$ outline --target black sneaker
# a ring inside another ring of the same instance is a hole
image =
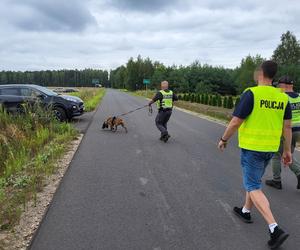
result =
[[[236,207],[235,206],[233,210],[234,212],[243,222],[248,223],[253,223],[252,219],[251,218],[251,214],[249,213],[244,213],[242,212],[242,208]]]
[[[289,234],[286,233],[281,229],[277,226],[275,228],[273,233],[270,232],[270,241],[269,239],[268,244],[271,249],[275,249],[281,246],[285,240],[289,237]]]
[[[270,180],[266,180],[265,183],[267,185],[280,190],[282,189],[282,185],[281,181]]]
[[[171,136],[168,134],[165,135],[161,137],[163,138],[161,140],[165,142],[166,143]]]
[[[300,175],[298,175],[297,178],[298,180],[297,189],[300,189]]]

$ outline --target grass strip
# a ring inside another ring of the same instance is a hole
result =
[[[69,142],[76,138],[78,133],[71,124],[61,123],[56,120],[51,112],[46,112],[40,108],[33,111],[27,110],[25,114],[19,115],[11,115],[2,110],[0,112],[0,230],[9,229],[19,220],[21,213],[29,200],[35,199],[37,192],[41,191],[43,187],[43,180],[55,171],[55,162],[65,153]]]
[[[70,95],[79,97],[80,98],[84,101],[85,107],[85,111],[89,112],[95,110],[98,105],[101,101],[106,91],[104,88],[80,88],[79,92],[68,93],[70,94]]]

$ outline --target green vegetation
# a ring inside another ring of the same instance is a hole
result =
[[[88,69],[83,70],[63,70],[31,71],[27,71],[23,72],[19,71],[18,72],[12,71],[0,71],[0,84],[25,84],[34,84],[47,86],[64,87],[94,87],[94,84],[92,82],[93,79],[97,79],[102,86],[107,87],[109,84],[108,71],[104,70]]]
[[[241,64],[234,69],[212,66],[196,61],[190,65],[186,66],[166,66],[159,62],[152,62],[149,58],[143,59],[139,55],[135,61],[132,57],[126,64],[110,72],[110,83],[113,88],[118,88],[127,89],[132,91],[144,89],[143,80],[145,78],[150,79],[151,83],[148,87],[151,89],[158,89],[159,85],[162,80],[168,80],[173,90],[178,93],[215,94],[234,96],[242,93],[246,88],[256,85],[253,76],[253,72],[264,59],[259,55],[253,56],[249,55],[241,60]],[[280,43],[274,52],[272,58],[279,64],[279,68],[277,78],[285,74],[288,74],[295,79],[296,85],[296,90],[300,91],[300,45],[295,36],[289,31],[282,35]],[[210,98],[204,95],[206,105],[210,102]]]
[[[220,95],[207,95],[209,94],[196,95],[189,93],[183,94],[178,94],[179,101],[178,101],[173,104],[177,107],[182,108],[209,116],[226,121],[228,121],[232,116],[232,111],[234,99],[232,96],[226,96],[222,98]],[[155,91],[148,91],[146,96],[146,91],[135,91],[130,93],[136,96],[151,98],[155,95]],[[225,106],[223,107],[221,106],[222,100],[223,100]],[[205,104],[210,102],[210,105]],[[230,104],[228,104],[228,99],[229,101]]]
[[[70,93],[70,95],[76,96],[81,98],[84,101],[85,105],[85,110],[88,112],[95,110],[98,105],[102,99],[105,94],[105,89],[101,88],[81,88],[79,92]]]
[[[17,222],[22,210],[28,200],[35,199],[36,195],[43,187],[43,181],[46,176],[52,174],[54,170],[54,163],[65,151],[68,142],[72,140],[77,136],[77,132],[72,125],[65,123],[61,123],[56,120],[51,112],[47,112],[36,106],[34,110],[26,108],[26,113],[21,115],[11,115],[2,110],[0,112],[0,207],[0,229],[4,229],[9,228]]]

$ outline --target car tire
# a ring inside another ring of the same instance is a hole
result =
[[[16,114],[20,115],[24,115],[25,113],[25,108],[20,104],[19,103],[16,107]]]
[[[54,107],[53,109],[55,117],[61,122],[65,122],[67,119],[67,115],[65,109],[64,109],[60,107]]]

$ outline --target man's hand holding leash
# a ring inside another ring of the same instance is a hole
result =
[[[222,139],[224,138],[221,138],[218,144],[218,148],[223,152],[227,145],[227,142],[229,141]]]
[[[223,152],[227,145],[228,141],[231,137],[238,129],[243,122],[243,119],[241,119],[237,117],[233,117],[220,140],[218,144],[218,148]]]

